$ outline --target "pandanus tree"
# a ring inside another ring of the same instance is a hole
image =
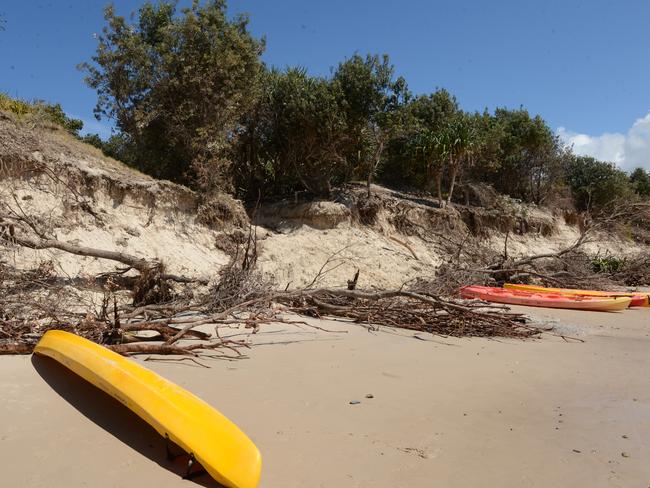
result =
[[[341,96],[340,105],[345,122],[347,136],[341,152],[347,163],[347,179],[354,177],[366,177],[369,197],[372,179],[380,164],[384,148],[391,131],[395,114],[410,96],[405,81],[402,77],[395,78],[395,71],[387,56],[369,55],[365,57],[356,54],[338,65],[332,79],[332,84],[336,86]]]
[[[642,168],[638,167],[630,174],[630,181],[636,193],[644,197],[650,197],[650,175],[647,171]]]
[[[442,195],[442,179],[443,173],[450,149],[447,138],[444,133],[437,133],[427,128],[420,128],[413,136],[410,140],[408,149],[411,159],[418,167],[422,168],[421,173],[424,177],[423,185],[428,191],[435,192],[441,207],[444,203]]]
[[[449,178],[449,189],[447,197],[447,205],[451,202],[456,182],[460,167],[465,161],[476,149],[475,130],[469,117],[465,113],[460,113],[450,121],[442,132],[447,150]]]
[[[410,165],[416,168],[416,172],[420,175],[418,179],[424,188],[436,194],[441,206],[445,205],[442,195],[442,179],[446,165],[448,164],[453,153],[453,147],[454,139],[449,128],[451,123],[458,114],[458,106],[455,98],[442,88],[430,95],[420,96],[411,101],[405,111],[407,113],[406,124],[409,128],[406,147]]]

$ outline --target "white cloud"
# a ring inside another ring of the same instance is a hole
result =
[[[644,117],[637,119],[626,134],[618,133],[605,133],[598,136],[592,136],[571,131],[563,127],[558,128],[557,133],[562,141],[573,148],[575,154],[591,156],[604,161],[614,162],[623,169],[630,170],[640,166],[650,170],[650,113]]]
[[[74,114],[68,114],[69,117],[82,120],[83,126],[81,133],[83,135],[95,133],[99,134],[104,140],[111,136],[112,132],[112,124],[103,123],[94,118],[90,118],[78,116]]]

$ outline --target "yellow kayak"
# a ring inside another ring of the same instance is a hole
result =
[[[46,332],[34,349],[35,353],[53,358],[86,380],[115,398],[153,427],[163,436],[168,438],[189,454],[191,459],[196,459],[215,480],[228,488],[254,488],[258,486],[261,472],[261,456],[256,446],[237,426],[215,409],[191,393],[131,360],[81,337],[63,331],[53,330]]]
[[[571,289],[559,288],[550,288],[532,285],[516,284],[505,283],[503,287],[507,289],[541,293],[554,293],[577,296],[596,297],[627,297],[632,298],[631,307],[646,307],[650,306],[648,294],[623,292],[616,292],[592,290]]]

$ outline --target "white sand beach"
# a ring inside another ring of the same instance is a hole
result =
[[[637,309],[619,313],[607,313],[528,309],[528,313],[556,322],[559,332],[584,339],[584,344],[548,335],[540,340],[449,339],[391,330],[370,332],[359,326],[330,321],[317,323],[338,333],[281,324],[266,327],[253,337],[255,344],[247,359],[234,362],[202,360],[210,369],[188,362],[148,362],[144,364],[203,398],[238,424],[257,444],[263,455],[262,487],[557,487],[570,486],[615,487],[649,486],[650,478],[650,309]],[[149,427],[115,401],[49,359],[26,356],[0,357],[0,457],[3,461],[2,486],[47,487],[217,486],[207,475],[188,481],[182,479],[183,465],[166,461],[164,441]]]

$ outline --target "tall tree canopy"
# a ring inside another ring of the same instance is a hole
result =
[[[285,71],[272,70],[265,75],[262,87],[262,95],[247,118],[233,158],[240,185],[242,196],[249,194],[256,196],[260,190],[266,196],[280,196],[303,190],[315,195],[328,195],[332,185],[345,181],[345,160],[341,152],[346,135],[344,118],[340,106],[341,92],[326,78],[310,77],[304,69],[291,68]]]
[[[254,197],[261,191],[263,195],[277,196],[303,190],[313,195],[329,195],[332,186],[357,178],[371,178],[380,162],[383,144],[388,137],[391,116],[409,94],[402,78],[394,79],[394,70],[387,57],[355,55],[340,64],[330,78],[310,76],[305,69],[291,68],[283,71],[272,69],[264,75],[259,98],[245,118],[243,129],[233,156],[234,166],[242,196],[250,195]]]
[[[199,177],[207,187],[227,180],[227,161],[223,157],[224,149],[236,134],[238,122],[255,100],[262,66],[259,58],[265,44],[249,33],[247,16],[228,19],[225,0],[209,0],[204,3],[195,0],[190,7],[177,12],[175,3],[164,1],[154,4],[147,1],[139,10],[134,24],[116,14],[112,5],[105,9],[106,26],[103,30],[93,62],[80,65],[87,73],[86,82],[99,93],[95,115],[114,118],[120,131],[128,137],[126,143],[132,146],[138,167],[156,176],[185,182],[190,177]]]
[[[301,191],[314,196],[328,196],[333,187],[342,183],[364,181],[370,195],[373,178],[390,185],[399,185],[434,194],[442,205],[452,203],[461,184],[467,202],[474,183],[489,184],[499,192],[525,201],[546,204],[559,193],[564,198],[570,188],[577,207],[589,210],[622,195],[650,196],[650,175],[638,168],[630,177],[611,164],[574,156],[542,118],[522,108],[470,113],[462,110],[454,96],[444,88],[412,97],[404,78],[397,76],[388,56],[354,54],[333,68],[331,76],[312,76],[303,68],[269,69],[259,60],[265,43],[249,34],[247,16],[228,17],[225,0],[194,0],[189,8],[177,10],[175,1],[163,0],[158,3],[146,2],[129,22],[110,6],[105,9],[106,24],[92,62],[81,65],[87,73],[86,82],[99,93],[95,115],[115,119],[118,131],[107,142],[91,135],[84,140],[152,175],[195,185],[205,192],[228,191],[246,199],[287,197]],[[59,120],[73,135],[79,132],[78,120]],[[54,106],[50,117],[60,118],[61,110]]]
[[[591,157],[577,156],[571,158],[566,167],[565,178],[572,191],[577,207],[581,210],[589,210],[598,209],[613,200],[629,197],[632,191],[627,174],[611,163],[599,161]]]
[[[637,168],[630,174],[630,182],[633,187],[635,192],[643,197],[650,197],[650,175],[647,171],[642,168]]]
[[[395,77],[395,71],[387,56],[369,55],[365,57],[356,54],[338,65],[332,81],[340,92],[341,98],[340,105],[346,126],[346,143],[342,150],[342,155],[346,162],[348,177],[366,178],[369,185],[382,160],[383,152],[394,122],[394,115],[410,97],[406,82],[403,77]]]

